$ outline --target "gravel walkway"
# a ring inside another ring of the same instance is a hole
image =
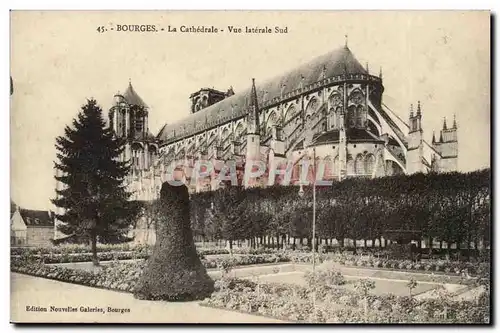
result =
[[[151,301],[137,300],[131,294],[93,288],[46,279],[33,277],[21,274],[11,273],[11,322],[26,322],[93,323],[97,322],[104,323],[277,323],[281,321],[275,319],[199,306],[197,302],[187,302],[173,303],[158,301]],[[58,308],[74,307],[79,310],[75,312],[50,312],[50,306]],[[39,312],[27,311],[26,307],[41,307],[46,308],[48,312]],[[93,312],[84,312],[85,308],[103,308],[105,313]],[[108,307],[130,311],[124,313],[108,311]]]

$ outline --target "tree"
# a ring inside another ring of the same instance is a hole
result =
[[[56,190],[57,198],[51,202],[65,211],[61,214],[56,214],[56,218],[64,223],[59,226],[59,230],[65,234],[72,234],[82,240],[91,242],[94,264],[98,265],[96,245],[98,237],[100,241],[107,243],[123,241],[139,209],[138,205],[128,201],[130,194],[126,190],[124,180],[129,171],[130,166],[128,162],[118,160],[124,149],[124,142],[114,136],[111,128],[106,128],[102,115],[102,110],[92,98],[82,108],[76,119],[72,123],[72,127],[66,125],[63,136],[59,136],[56,140],[57,157],[59,161],[55,163],[55,168],[59,171],[56,180],[64,184],[64,189]]]
[[[220,221],[222,221],[222,235],[224,239],[229,241],[230,252],[232,255],[233,241],[243,239],[242,234],[243,229],[242,224],[244,218],[243,214],[245,210],[244,204],[245,202],[245,193],[240,187],[234,186],[226,189],[221,189],[216,192],[214,198],[214,217]]]

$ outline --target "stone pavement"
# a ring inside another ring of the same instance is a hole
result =
[[[11,312],[10,316],[11,322],[63,322],[102,323],[277,323],[281,321],[275,319],[229,311],[215,309],[199,306],[197,302],[168,303],[170,302],[137,300],[130,294],[89,287],[19,274],[11,272]],[[58,308],[78,308],[77,312],[50,312],[50,306]],[[46,308],[48,312],[32,311],[27,311],[26,307],[37,307]],[[83,312],[87,308],[103,308],[105,313],[93,312]],[[127,309],[131,312],[108,312],[108,307],[119,309]]]

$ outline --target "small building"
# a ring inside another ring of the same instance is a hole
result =
[[[48,246],[52,245],[52,241],[54,238],[54,219],[48,211],[23,209],[17,206],[11,216],[11,246]]]

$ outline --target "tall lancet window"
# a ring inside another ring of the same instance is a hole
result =
[[[350,105],[348,109],[346,123],[348,128],[355,127],[356,125],[356,108],[354,105]]]
[[[375,157],[373,154],[369,154],[366,156],[365,163],[365,170],[366,174],[371,175],[372,175],[374,170],[375,164]]]
[[[364,114],[364,107],[363,109],[364,101],[364,96],[362,92],[358,90],[354,90],[349,97],[349,115],[350,119],[349,123],[349,127],[359,127],[364,126],[363,122]]]
[[[349,175],[353,175],[355,174],[354,161],[351,155],[349,155],[347,159],[347,174]]]
[[[126,134],[126,119],[125,121],[126,115],[126,111],[127,110],[123,109],[121,111],[121,122],[120,126],[121,132],[121,136],[125,136]]]
[[[334,172],[332,156],[326,156],[322,162],[324,165],[324,170],[323,177],[321,177],[325,180],[332,180],[335,175]]]
[[[144,117],[143,113],[139,110],[135,110],[134,115],[135,115],[134,119],[135,127],[135,132],[138,133],[142,133],[144,126]]]
[[[364,109],[362,105],[358,105],[356,109],[356,126],[359,127],[363,127],[364,123],[363,119],[364,117]]]
[[[362,155],[360,154],[358,154],[355,161],[355,173],[358,175],[363,175],[365,172],[364,160]]]
[[[334,158],[333,165],[333,172],[335,176],[338,176],[338,174],[340,171],[339,157],[338,155]]]

